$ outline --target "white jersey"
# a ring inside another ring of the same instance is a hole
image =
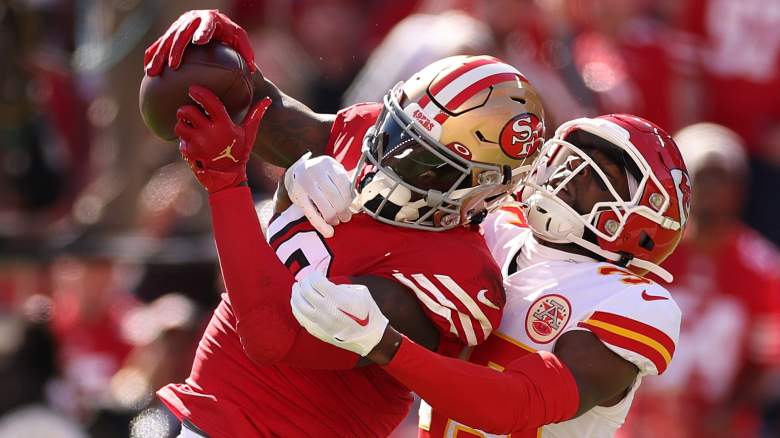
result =
[[[489,216],[483,224],[486,242],[503,273],[506,301],[502,322],[485,343],[475,347],[467,359],[471,362],[502,370],[511,362],[530,352],[553,351],[557,338],[570,330],[589,330],[614,352],[635,365],[640,373],[628,394],[615,406],[594,408],[574,419],[542,428],[511,434],[513,438],[561,437],[593,438],[612,437],[625,420],[635,393],[643,377],[662,373],[669,365],[677,343],[682,314],[667,290],[654,282],[637,276],[622,268],[587,257],[553,249],[539,244],[527,227],[518,209],[507,207]],[[473,429],[437,415],[426,403],[420,409],[420,427],[433,437],[494,436]]]

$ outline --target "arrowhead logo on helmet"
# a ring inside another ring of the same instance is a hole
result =
[[[691,194],[691,190],[690,179],[686,171],[679,169],[672,169],[671,174],[673,178],[677,195],[678,205],[680,216],[680,221],[684,226],[687,221],[690,208]]]

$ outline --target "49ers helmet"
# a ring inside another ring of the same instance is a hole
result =
[[[384,107],[375,124],[364,137],[361,159],[356,170],[357,202],[364,211],[381,221],[401,226],[438,231],[479,221],[507,197],[534,160],[544,140],[544,114],[539,96],[523,75],[510,65],[490,56],[454,56],[435,62],[393,88],[383,99]]]
[[[681,239],[689,215],[691,188],[687,169],[679,149],[671,137],[656,125],[642,118],[626,114],[612,114],[593,118],[580,118],[562,124],[551,139],[545,143],[534,167],[528,174],[521,192],[526,205],[529,226],[535,234],[545,240],[556,243],[574,243],[619,265],[628,267],[638,274],[642,275],[649,271],[670,282],[673,276],[659,266],[673,251]],[[567,140],[577,131],[583,131],[605,140],[609,150],[603,150],[626,169],[630,199],[623,199],[599,165],[580,147]],[[612,200],[596,203],[589,212],[576,211],[557,195],[574,177],[588,167],[603,189],[609,191]],[[561,177],[563,181],[555,185],[550,182]]]

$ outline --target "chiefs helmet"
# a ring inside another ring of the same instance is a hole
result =
[[[510,65],[490,56],[455,56],[435,62],[393,88],[383,99],[384,107],[375,124],[364,137],[361,159],[356,169],[355,184],[359,193],[356,201],[365,212],[384,222],[407,227],[437,231],[478,222],[510,194],[538,153],[544,138],[544,114],[539,96],[523,75]]]
[[[644,119],[626,114],[613,114],[594,118],[581,118],[563,124],[543,147],[540,156],[524,182],[521,194],[525,204],[528,222],[533,232],[543,239],[555,243],[575,243],[619,265],[628,267],[641,276],[650,271],[671,282],[672,276],[659,266],[671,253],[680,241],[688,218],[691,194],[690,178],[678,147],[670,136],[659,127]],[[630,199],[623,199],[603,171],[583,149],[566,140],[576,131],[584,131],[606,141],[609,150],[603,150],[612,160],[625,166]],[[591,167],[591,173],[604,190],[608,190],[613,200],[596,203],[589,212],[577,212],[558,196],[563,187],[586,167]],[[558,185],[550,181],[562,179]]]

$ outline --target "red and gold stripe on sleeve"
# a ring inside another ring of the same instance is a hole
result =
[[[650,360],[656,367],[658,374],[662,374],[669,365],[675,350],[675,343],[670,337],[660,330],[644,323],[619,315],[606,312],[596,311],[586,320],[578,323],[578,326],[588,329],[604,342],[639,354]]]

